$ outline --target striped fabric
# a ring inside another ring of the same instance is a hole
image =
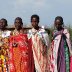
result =
[[[48,72],[48,57],[47,57],[48,42],[49,40],[48,40],[48,36],[47,33],[45,32],[45,30],[40,28],[38,31],[34,29],[32,29],[32,31],[30,32],[31,36],[28,37],[31,37],[32,40],[32,50],[33,50],[33,57],[34,57],[35,69],[36,69],[36,72]],[[45,39],[46,37],[47,39]],[[31,33],[31,32],[33,32]],[[44,36],[45,35],[45,36]],[[46,41],[47,40],[47,41]],[[47,44],[46,44],[47,43]]]
[[[70,46],[71,48],[70,43],[69,31],[68,33],[67,29],[65,29],[59,32],[58,31],[54,33],[54,36],[51,47],[51,53],[49,57],[50,57],[51,60],[50,63],[51,61],[50,66],[50,71],[53,72],[70,72],[70,52],[71,49]]]

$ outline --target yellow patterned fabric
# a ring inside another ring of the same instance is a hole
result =
[[[0,72],[8,72],[9,71],[8,67],[9,55],[9,37],[10,33],[9,35],[10,31],[0,31]]]

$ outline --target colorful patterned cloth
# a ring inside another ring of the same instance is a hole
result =
[[[27,37],[27,35],[25,34],[18,34],[20,35],[12,36],[10,38],[10,72],[34,72],[34,66],[32,52],[31,45],[28,40]]]
[[[28,38],[30,39],[31,37],[32,41],[32,47],[34,60],[36,72],[48,72],[48,58],[47,56],[48,52],[47,54],[49,43],[49,39],[48,35],[45,30],[41,28],[39,30],[35,30],[33,27],[33,29],[29,31]]]
[[[0,31],[0,72],[9,72],[9,41],[10,31]]]
[[[65,30],[59,31],[54,32],[53,39],[51,46],[51,53],[49,57],[50,57],[50,71],[53,72],[70,72],[70,59],[71,49],[71,45],[70,41],[69,32],[68,33],[67,29],[63,29]]]

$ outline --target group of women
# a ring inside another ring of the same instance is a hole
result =
[[[72,68],[72,62],[71,58],[72,59],[71,55],[72,55],[71,47],[70,36],[69,31],[65,28],[64,27],[63,18],[60,16],[58,16],[55,18],[54,25],[56,29],[54,30],[52,34],[53,34],[52,37],[52,41],[50,41],[48,33],[46,32],[44,28],[39,27],[39,20],[40,20],[38,15],[32,15],[31,17],[31,21],[32,29],[31,29],[27,32],[26,33],[24,29],[23,28],[23,22],[21,18],[19,17],[17,17],[14,21],[14,23],[15,29],[12,31],[7,30],[6,26],[8,25],[7,22],[7,20],[3,18],[1,19],[0,20],[0,72],[72,72],[71,68]]]

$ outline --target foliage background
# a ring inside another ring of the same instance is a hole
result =
[[[50,39],[51,40],[52,39],[52,35],[53,31],[55,28],[53,26],[49,28],[46,28],[47,33],[48,32]],[[72,42],[72,26],[70,25],[69,25],[64,28],[67,28],[70,34],[70,38]]]

